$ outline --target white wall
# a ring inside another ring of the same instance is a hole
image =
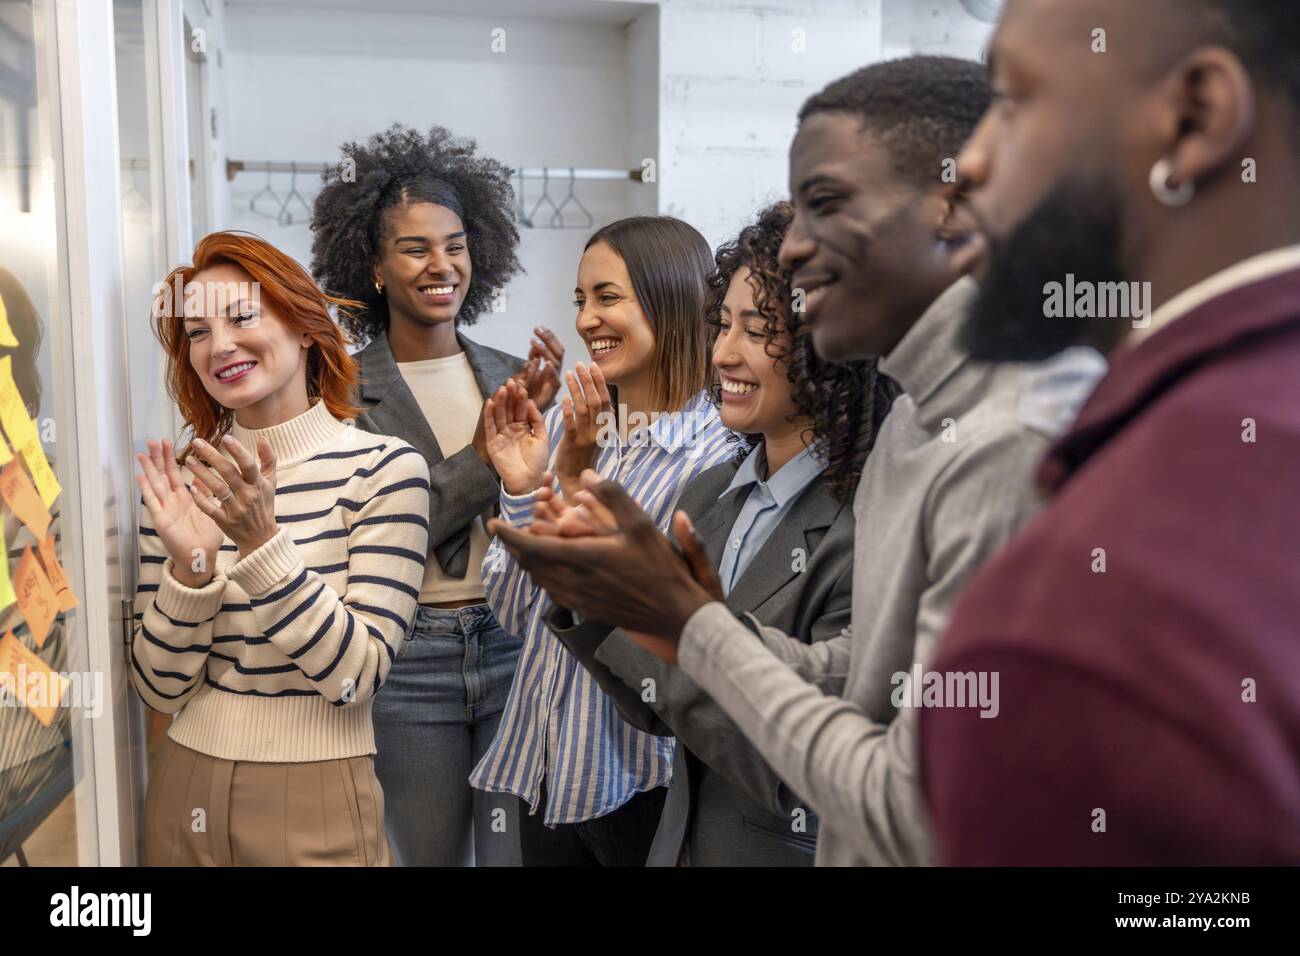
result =
[[[946,55],[982,61],[985,47],[992,33],[993,23],[976,19],[965,10],[959,0],[884,0],[883,25],[884,54],[886,58],[915,54]]]
[[[218,24],[221,66],[211,65],[221,124],[212,163],[226,159],[332,162],[342,141],[362,138],[397,121],[423,128],[436,122],[478,140],[481,151],[513,166],[586,166],[638,168],[646,157],[656,160],[656,183],[579,183],[577,192],[599,225],[622,216],[657,211],[690,220],[714,246],[731,237],[761,206],[787,194],[788,148],[800,104],[830,81],[875,61],[920,51],[978,58],[993,26],[970,17],[958,0],[660,0],[657,6],[596,0],[508,5],[509,15],[454,16],[455,6],[439,2],[431,13],[403,0],[390,0],[364,11],[339,0],[311,13],[302,6],[253,5],[237,0]],[[573,325],[572,284],[587,231],[521,230],[520,258],[528,272],[506,288],[506,313],[485,315],[469,333],[479,341],[520,352],[536,324],[549,324],[561,334],[572,357],[583,353]],[[249,212],[249,200],[268,182],[264,174],[245,173],[218,200],[217,225],[256,231],[307,264],[311,237],[305,223],[283,226]],[[316,177],[303,174],[296,184],[309,203],[316,193]],[[505,29],[506,50],[492,52],[494,28]],[[541,186],[527,183],[524,208],[532,209]],[[276,175],[271,184],[281,197],[288,191],[289,175]],[[518,16],[526,8],[552,20]],[[552,185],[558,199],[568,187]]]
[[[192,31],[189,38],[191,45],[201,41],[204,51],[204,68],[210,109],[215,110],[217,120],[215,136],[212,131],[211,114],[189,120],[203,125],[209,146],[206,156],[190,156],[192,161],[204,164],[209,193],[208,219],[211,231],[222,228],[230,199],[230,188],[225,175],[225,167],[229,144],[227,117],[231,114],[229,82],[230,68],[227,60],[228,44],[226,33],[227,6],[224,0],[182,0],[183,15],[192,30],[203,31],[197,38]]]
[[[921,52],[978,59],[993,25],[972,19],[957,0],[789,0],[779,3],[756,3],[749,0],[661,0],[659,119],[661,159],[660,210],[688,219],[715,245],[731,236],[763,205],[788,195],[788,150],[801,104],[831,81],[871,63]]]
[[[627,35],[622,24],[597,22],[423,15],[380,11],[303,13],[231,5],[227,10],[226,78],[229,97],[229,153],[234,159],[320,162],[337,160],[342,142],[367,136],[398,122],[424,129],[435,123],[478,141],[480,151],[512,167],[535,166],[635,168],[649,147],[643,134],[644,114],[653,111],[653,88],[641,97],[629,83]],[[571,355],[583,354],[573,325],[572,290],[582,247],[593,228],[521,230],[520,259],[528,273],[506,287],[506,312],[485,314],[469,332],[474,339],[521,354],[535,325],[548,324],[562,335]],[[285,227],[249,212],[249,200],[267,183],[265,174],[246,173],[233,182],[226,226],[256,231],[304,263],[309,263],[311,234],[304,222]],[[638,182],[578,182],[577,195],[594,216],[595,225],[654,207],[654,192]],[[298,187],[310,204],[319,182],[314,176],[299,176]],[[541,183],[528,181],[524,207],[531,210],[540,195]],[[505,29],[505,52],[492,52],[492,29]],[[558,203],[569,185],[552,181],[549,192]],[[290,176],[277,175],[272,188],[286,195]],[[633,106],[637,109],[638,143],[630,143]]]
[[[733,235],[763,204],[788,195],[788,149],[801,103],[832,80],[880,58],[880,0],[804,0],[775,4],[663,0],[661,4],[660,89],[661,209],[695,223],[714,246]]]
[[[642,175],[647,181],[631,192],[635,201],[629,214],[654,215],[659,211],[658,163],[659,129],[660,11],[652,7],[627,26],[628,114],[628,154],[633,168],[645,169],[644,160],[653,160],[656,167],[653,175]]]

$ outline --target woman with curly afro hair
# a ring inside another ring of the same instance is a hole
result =
[[[482,420],[483,401],[513,377],[541,408],[554,400],[564,349],[552,332],[538,327],[526,361],[466,339],[458,328],[477,321],[512,276],[520,272],[509,169],[437,126],[426,133],[396,125],[363,143],[344,143],[342,162],[324,174],[313,217],[312,271],[323,288],[363,306],[339,315],[340,324],[362,342],[357,428],[401,437],[426,456],[430,478],[429,539],[414,629],[375,706],[376,771],[385,793],[389,839],[401,865],[513,864],[518,861],[516,826],[492,827],[500,809],[513,816],[514,803],[470,789],[467,776],[496,733],[522,643],[501,628],[486,603],[479,571],[489,541],[483,526],[498,501],[499,480],[486,449]]]
[[[850,498],[879,425],[896,391],[868,362],[834,366],[815,357],[802,314],[792,308],[790,274],[778,265],[778,251],[794,214],[788,202],[768,207],[717,252],[704,311],[715,329],[712,352],[722,423],[743,438],[738,455],[699,474],[684,490],[678,507],[686,513],[717,574],[729,608],[810,644],[837,636],[850,622],[854,529]],[[594,623],[557,630],[557,635],[618,705],[624,719],[642,731],[677,737],[671,782],[647,865],[738,866],[812,866],[818,825],[719,706],[677,668],[645,652],[625,631]],[[544,530],[573,534],[600,530],[591,523],[602,507],[585,492],[579,509],[549,495],[539,511]],[[651,700],[642,699],[645,686],[656,687]]]

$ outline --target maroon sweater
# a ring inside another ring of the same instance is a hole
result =
[[[1000,713],[989,720],[974,709],[926,709],[921,716],[922,775],[942,862],[950,864],[1300,864],[1300,276],[1298,269],[1239,288],[1201,305],[1135,347],[1112,356],[1112,368],[1043,465],[1038,480],[1051,503],[973,580],[959,604],[932,670],[999,672]],[[1244,419],[1254,420],[1254,443],[1243,441]]]

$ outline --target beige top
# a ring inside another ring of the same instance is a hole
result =
[[[180,745],[223,760],[277,763],[311,762],[375,754],[371,703],[403,646],[415,615],[417,590],[427,552],[429,500],[428,466],[423,456],[405,441],[362,431],[335,417],[321,401],[290,421],[255,431],[235,424],[231,434],[248,450],[265,437],[276,457],[276,536],[244,556],[229,539],[222,542],[211,581],[194,589],[175,579],[172,559],[143,505],[140,510],[139,563],[130,674],[143,700],[155,711],[177,714],[167,735]]]
[[[462,352],[448,357],[397,363],[397,367],[414,396],[436,438],[444,457],[448,457],[471,444],[484,399],[480,392],[467,355]],[[446,576],[434,556],[427,561],[419,597],[420,604],[484,599],[485,592],[480,575],[474,572],[482,565],[489,542],[485,527],[486,514],[475,518],[470,527],[468,567],[471,571],[463,579]]]

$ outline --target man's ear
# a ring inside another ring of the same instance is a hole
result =
[[[1171,186],[1207,179],[1226,167],[1237,167],[1247,154],[1248,145],[1255,135],[1259,106],[1254,80],[1237,55],[1225,48],[1212,46],[1196,49],[1182,60],[1171,72],[1165,99],[1166,120],[1160,124],[1173,141],[1165,155],[1170,161],[1169,179]]]
[[[960,185],[952,184],[936,190],[926,197],[923,213],[934,223],[936,253],[947,258],[947,268],[951,271],[953,279],[973,272],[980,279],[984,261],[984,240],[979,231],[977,221]]]
[[[936,223],[936,236],[939,240],[956,245],[966,241],[976,232],[976,225],[968,205],[963,201],[963,197],[956,187],[949,187],[932,194],[926,201],[933,201],[933,212],[927,210],[927,215],[932,215]]]

